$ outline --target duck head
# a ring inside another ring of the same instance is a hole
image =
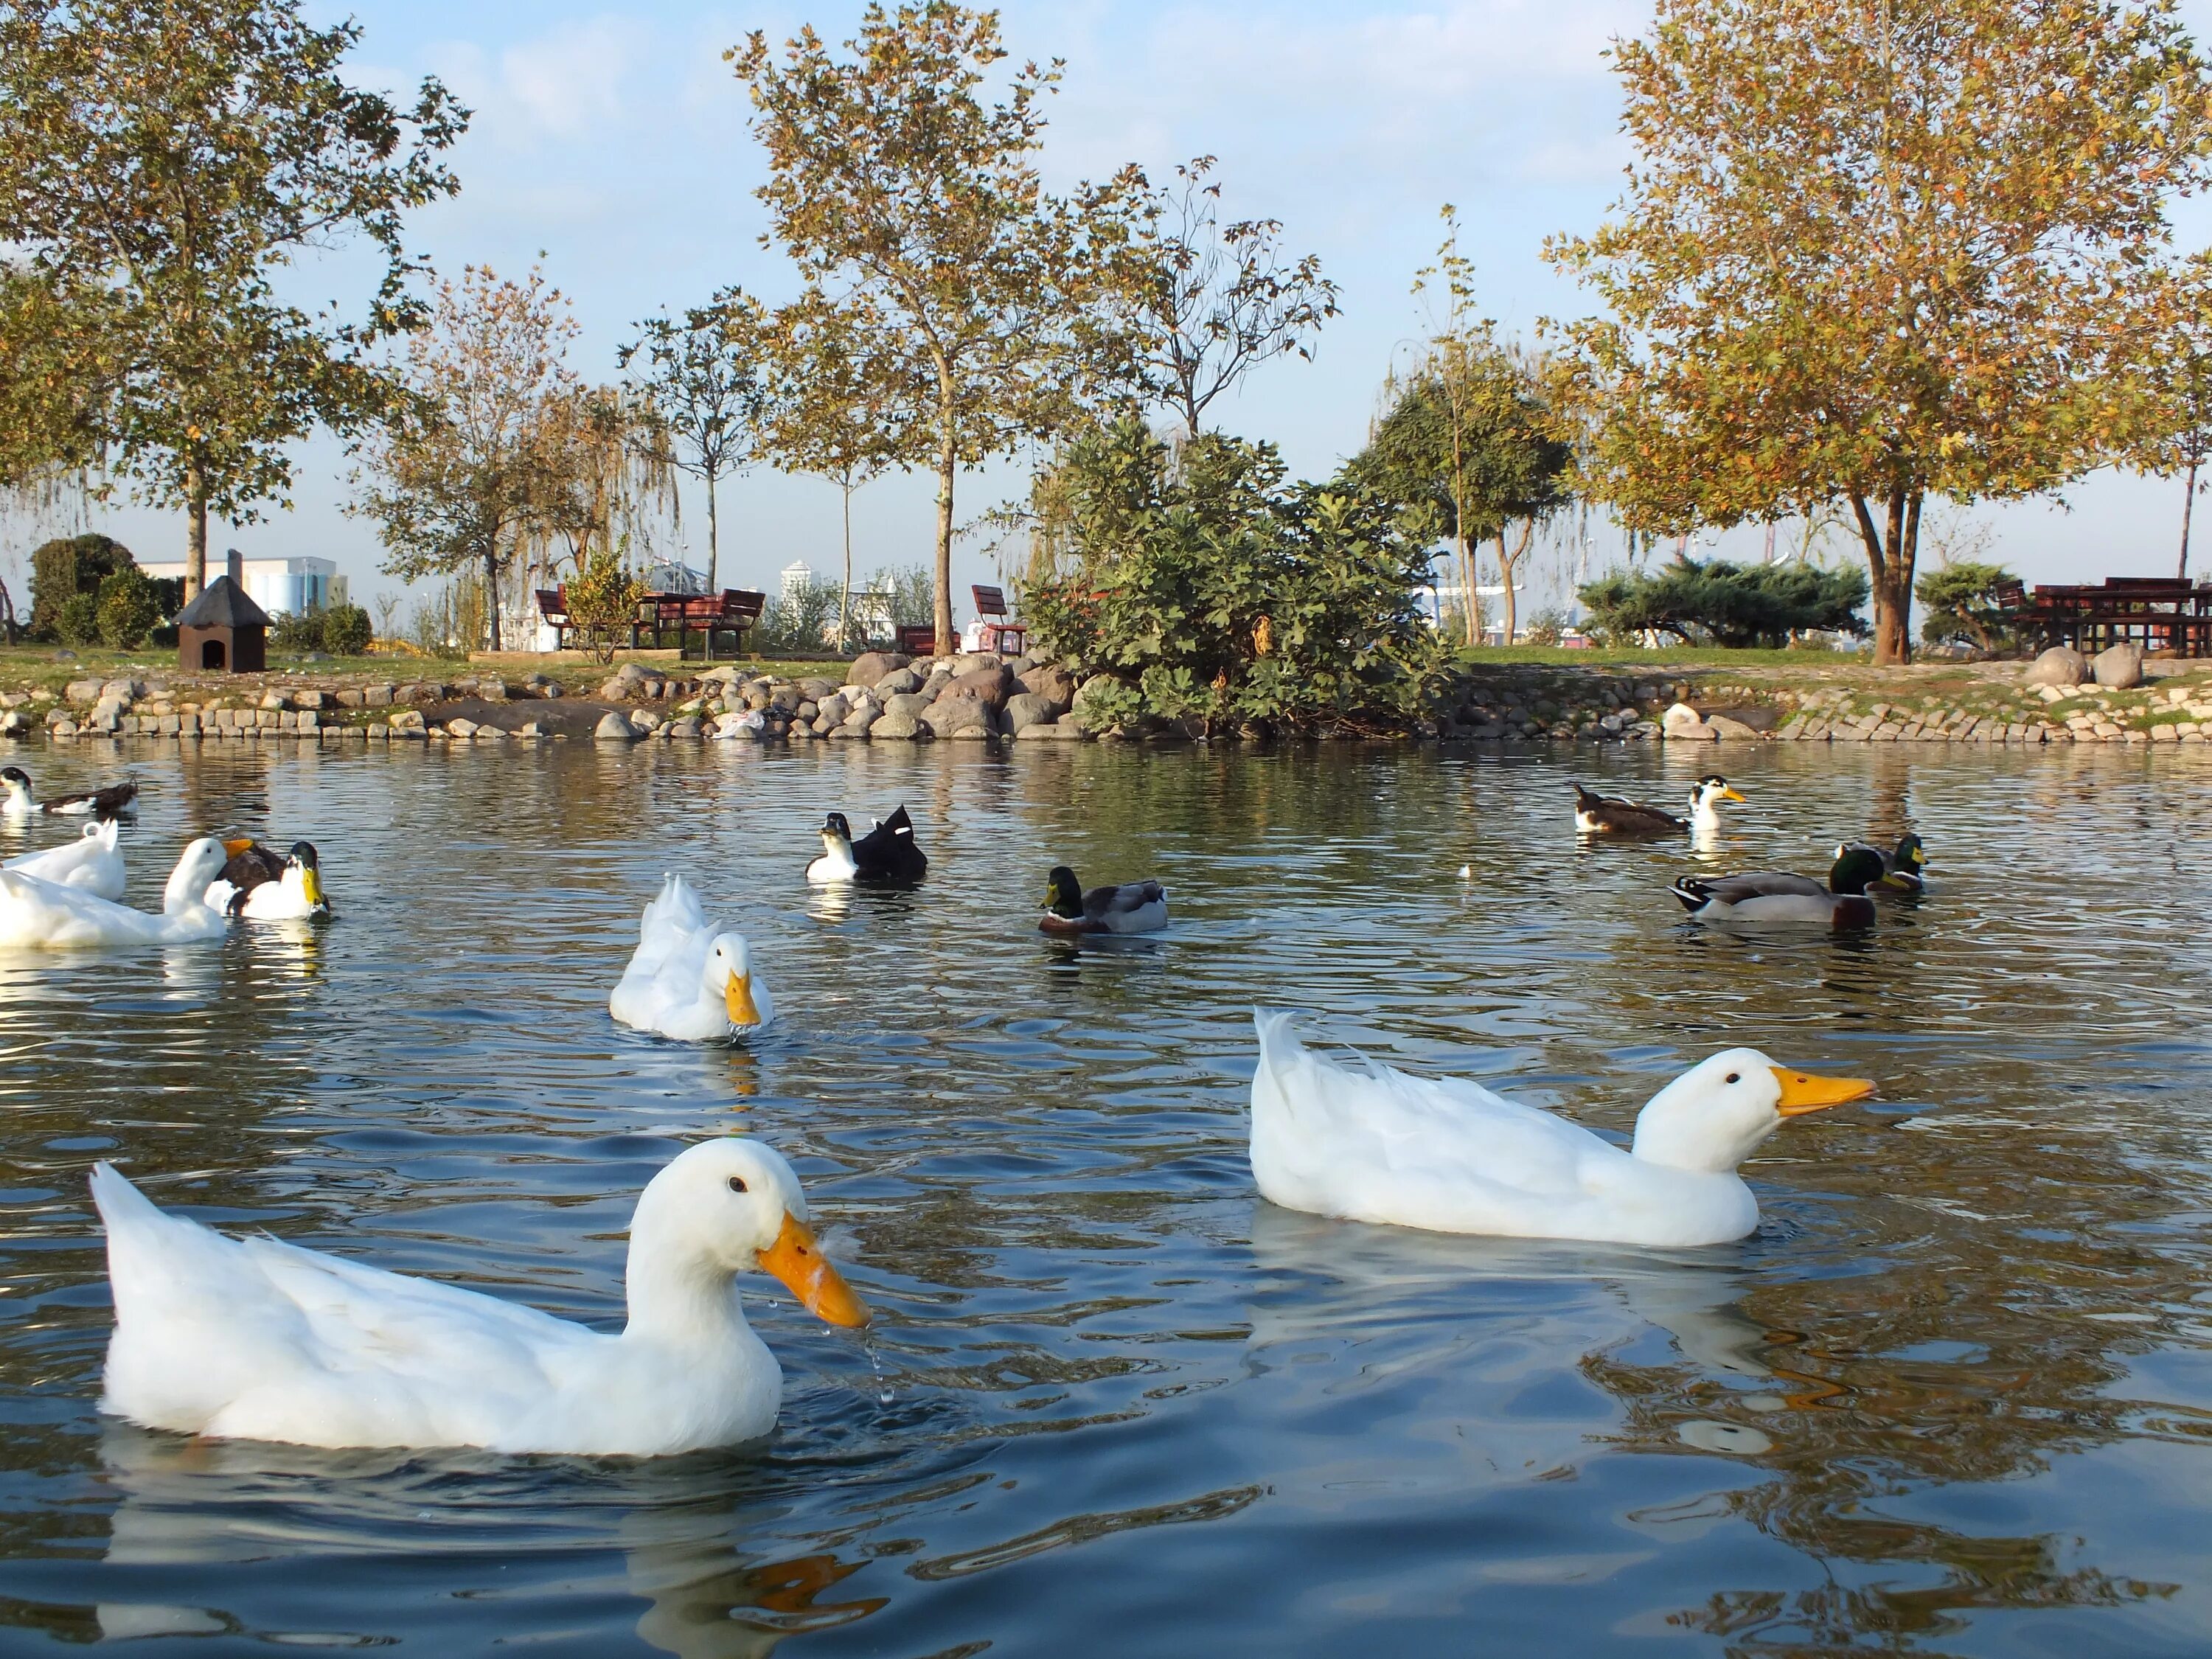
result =
[[[1717,774],[1707,775],[1698,781],[1691,795],[1691,804],[1693,813],[1715,814],[1718,803],[1724,801],[1741,803],[1747,799],[1728,784],[1724,776]]]
[[[754,996],[748,946],[743,936],[731,932],[717,934],[709,949],[704,971],[704,988],[721,998],[732,1026],[742,1028],[756,1026],[763,1023]]]
[[[323,906],[326,901],[319,882],[319,861],[316,849],[310,842],[301,841],[294,843],[289,852],[282,880],[297,886],[310,906]]]
[[[1882,878],[1886,884],[1911,888],[1918,887],[1928,860],[1922,838],[1916,834],[1907,833],[1900,838],[1891,858],[1889,872]]]
[[[30,780],[21,769],[11,765],[0,769],[0,788],[5,788],[5,806],[11,811],[28,810],[33,804]]]
[[[164,911],[176,915],[190,906],[204,903],[207,888],[219,877],[230,855],[222,840],[205,836],[194,840],[186,846],[165,888]]]
[[[1887,871],[1881,854],[1870,848],[1856,845],[1840,847],[1827,883],[1833,894],[1863,896],[1869,885],[1881,882]]]
[[[1053,915],[1070,919],[1080,919],[1084,915],[1082,889],[1073,872],[1066,866],[1055,866],[1048,872],[1046,893],[1048,908]]]
[[[762,1142],[732,1136],[690,1146],[652,1178],[640,1199],[631,1228],[629,1282],[634,1293],[664,1276],[669,1263],[699,1262],[729,1275],[758,1267],[781,1280],[811,1313],[834,1326],[857,1327],[868,1322],[869,1310],[822,1253],[811,1231],[808,1207],[796,1176],[782,1156]]]
[[[1823,1077],[1778,1066],[1756,1048],[1741,1048],[1717,1053],[1676,1079],[1646,1104],[1638,1119],[1632,1150],[1638,1158],[1708,1174],[1730,1171],[1785,1120],[1863,1098],[1876,1086],[1869,1080]]]

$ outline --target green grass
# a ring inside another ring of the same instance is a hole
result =
[[[1763,649],[1676,647],[1656,648],[1613,647],[1571,650],[1560,647],[1516,646],[1510,647],[1481,647],[1462,648],[1456,659],[1471,672],[1501,665],[1534,665],[1611,669],[1627,666],[1667,668],[1776,667],[1844,667],[1869,665],[1869,658],[1864,653],[1837,652],[1823,648]]]

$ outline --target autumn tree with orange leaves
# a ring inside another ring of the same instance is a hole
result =
[[[1844,505],[1870,568],[1876,663],[1905,661],[1914,568],[1925,500],[2019,497],[2050,489],[2142,447],[2161,416],[2151,374],[2170,307],[2167,204],[2203,183],[2212,82],[2168,0],[1657,0],[1653,28],[1615,51],[1635,156],[1626,191],[1595,235],[1554,240],[1551,256],[1601,295],[1610,315],[1571,325],[1577,393],[1593,418],[1592,481],[1631,528],[1672,533]]]

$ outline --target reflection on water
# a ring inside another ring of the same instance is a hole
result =
[[[2200,1545],[2212,1456],[2212,1097],[2194,994],[2208,964],[2195,918],[2212,899],[2212,774],[2196,755],[1731,749],[1725,770],[1747,795],[1708,844],[1577,844],[1567,781],[1675,800],[1712,756],[1320,751],[602,750],[581,744],[509,753],[133,753],[145,804],[125,839],[135,903],[155,904],[175,844],[214,827],[314,838],[340,917],[327,927],[243,929],[222,949],[0,963],[0,1099],[10,1115],[0,1297],[0,1646],[146,1638],[611,1653],[1336,1652],[1644,1651],[1656,1638],[1714,1654],[2193,1653],[2212,1645],[2212,1592]],[[743,1287],[788,1377],[783,1424],[762,1446],[647,1464],[192,1443],[105,1421],[93,1410],[107,1310],[83,1173],[112,1155],[166,1204],[612,1325],[634,1194],[685,1139],[739,1128],[785,1150],[879,1323],[864,1341],[816,1325],[763,1277]],[[1766,1219],[1742,1244],[1683,1253],[1430,1237],[1283,1213],[1253,1197],[1242,1147],[1254,1003],[1305,1008],[1319,1034],[1406,1066],[1479,1075],[1611,1133],[1688,1060],[1739,1041],[1801,1066],[1881,1079],[1878,1102],[1790,1127],[1748,1168]],[[604,1012],[647,899],[672,868],[750,939],[780,1000],[778,1026],[749,1047],[690,1048],[615,1029]],[[1685,866],[1824,868],[1838,840],[1927,836],[1932,882],[1859,939],[1729,933],[1686,925],[1665,884]],[[1166,935],[1071,944],[1034,931],[1042,872],[1063,861],[1102,880],[1157,875],[1175,895]],[[822,811],[881,816],[904,800],[933,868],[913,892],[807,888]],[[43,757],[50,789],[88,787],[115,763],[91,744]]]

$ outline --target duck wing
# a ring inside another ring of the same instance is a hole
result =
[[[1786,872],[1750,872],[1724,877],[1685,876],[1669,888],[1687,908],[1694,910],[1711,902],[1734,907],[1760,897],[1808,896],[1826,899],[1833,896],[1826,884],[1813,878]]]
[[[655,1029],[674,986],[682,986],[681,1002],[696,1000],[696,985],[712,937],[712,928],[696,893],[679,873],[665,876],[663,888],[642,912],[639,943],[610,1000],[611,1014],[620,1022],[644,1030]]]
[[[915,879],[926,872],[928,861],[915,841],[913,826],[906,807],[902,803],[889,818],[878,822],[867,835],[853,842],[853,860],[860,876],[896,879]]]
[[[82,793],[52,798],[41,803],[42,810],[49,813],[76,814],[91,813],[102,817],[110,817],[131,809],[138,792],[136,781],[126,781],[94,792]]]
[[[1464,1079],[1418,1078],[1363,1059],[1347,1066],[1311,1052],[1291,1033],[1287,1014],[1257,1016],[1261,1055],[1253,1084],[1252,1164],[1261,1194],[1285,1206],[1354,1219],[1453,1231],[1559,1237],[1591,1237],[1589,1212],[1621,1179],[1628,1155],[1590,1132],[1542,1110],[1511,1102]]]
[[[1143,882],[1093,888],[1085,892],[1083,902],[1086,918],[1104,921],[1117,915],[1133,913],[1157,902],[1164,902],[1166,896],[1163,884],[1154,879]]]
[[[218,878],[229,884],[234,890],[245,890],[268,882],[281,880],[285,864],[285,857],[258,841],[250,841],[244,849],[229,856]]]
[[[1578,821],[1603,832],[1630,834],[1664,834],[1687,830],[1688,822],[1661,810],[1618,798],[1604,797],[1575,782],[1576,807]]]
[[[592,1333],[539,1312],[462,1289],[397,1274],[265,1238],[235,1240],[158,1209],[110,1165],[95,1166],[92,1189],[106,1229],[117,1323],[106,1360],[106,1407],[149,1426],[319,1444],[489,1443],[505,1415],[549,1391],[562,1359],[600,1340]]]

